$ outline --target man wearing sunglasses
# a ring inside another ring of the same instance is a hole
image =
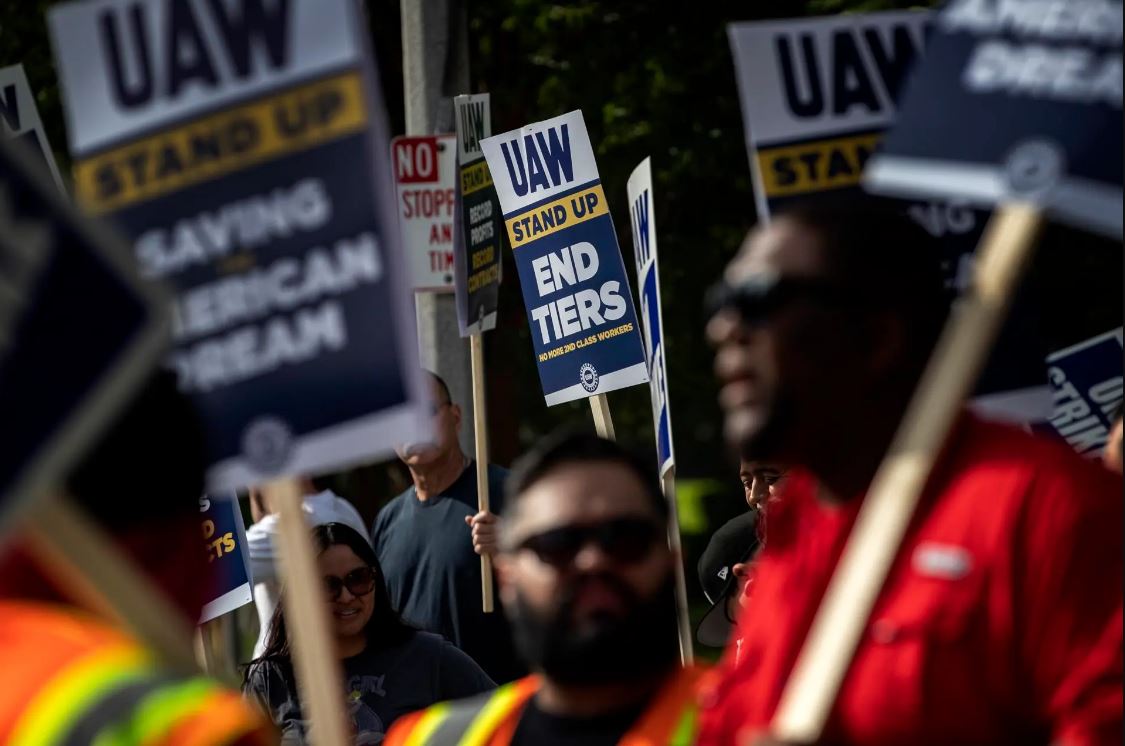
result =
[[[475,743],[522,746],[596,746],[620,743],[687,744],[693,735],[696,670],[679,668],[673,573],[675,557],[666,545],[667,505],[656,482],[654,468],[611,441],[584,434],[550,438],[516,464],[508,483],[509,504],[504,515],[500,552],[496,558],[500,592],[515,631],[517,646],[535,674],[486,695],[432,708],[400,721],[390,733],[386,746],[405,744],[454,745],[471,732]]]
[[[861,638],[822,735],[824,742],[863,744],[1098,744],[1120,741],[1122,726],[1122,505],[1120,480],[1061,445],[962,413],[951,431]],[[929,357],[948,310],[934,240],[899,213],[857,201],[793,209],[750,233],[715,294],[707,333],[714,347],[726,438],[744,459],[780,462],[792,467],[783,499],[769,509],[769,537],[757,559],[752,613],[740,619],[741,658],[728,648],[716,686],[704,694],[700,744],[761,744],[866,493]]]

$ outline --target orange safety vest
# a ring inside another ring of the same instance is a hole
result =
[[[94,742],[123,746],[213,746],[220,743],[253,746],[276,743],[276,733],[262,715],[250,707],[239,694],[208,678],[172,675],[160,669],[156,657],[125,634],[75,609],[29,601],[0,600],[0,733],[0,742],[9,746],[85,746]]]
[[[395,721],[382,746],[508,746],[518,726],[524,706],[540,687],[538,676],[530,676],[502,686],[491,693],[459,701],[440,703]],[[659,691],[648,708],[619,742],[620,746],[689,746],[695,737],[697,716],[696,685],[704,670],[694,666],[678,670]]]

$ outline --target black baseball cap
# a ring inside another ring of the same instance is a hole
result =
[[[696,637],[699,642],[710,647],[723,647],[734,623],[727,616],[726,598],[737,587],[732,569],[734,565],[749,560],[756,552],[760,543],[757,531],[759,513],[755,509],[741,514],[725,524],[714,533],[697,566],[700,582],[707,600],[712,604],[711,608],[704,616],[696,630]]]

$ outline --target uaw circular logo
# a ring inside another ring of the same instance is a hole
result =
[[[1032,139],[1019,143],[1010,150],[1005,160],[1004,168],[1009,187],[1018,195],[1031,196],[1045,192],[1054,186],[1065,172],[1066,164],[1065,153],[1057,143],[1043,139]]]
[[[582,387],[587,391],[592,393],[597,389],[599,382],[599,376],[595,367],[589,363],[584,363],[580,368],[579,374]]]
[[[252,421],[244,431],[242,441],[242,448],[245,458],[253,468],[261,472],[270,473],[280,470],[291,458],[293,447],[293,435],[287,424],[276,417],[264,417]]]

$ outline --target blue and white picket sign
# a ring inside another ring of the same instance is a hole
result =
[[[428,438],[428,412],[393,201],[384,111],[360,6],[351,0],[292,0],[274,3],[187,3],[168,0],[95,0],[55,5],[48,16],[67,117],[77,197],[88,211],[112,217],[131,241],[141,274],[174,288],[173,343],[167,362],[203,417],[209,449],[208,489],[216,493],[281,476],[329,471],[389,453],[396,442]]]
[[[868,188],[897,196],[955,196],[986,205],[1015,200],[1039,203],[1052,217],[1113,237],[1122,237],[1123,142],[1122,135],[1122,2],[1118,0],[1091,2],[992,2],[985,0],[951,0],[938,12],[923,62],[917,67],[906,88],[896,123],[871,161],[864,179]]]
[[[638,290],[647,361],[660,475],[664,477],[675,465],[667,378],[660,284],[657,257],[656,230],[650,157],[646,157],[632,173],[627,183]]]
[[[548,406],[601,394],[648,381],[647,363],[625,269],[581,111],[575,111],[480,141],[494,181],[517,266],[544,395]]]
[[[859,192],[867,164],[898,117],[897,102],[904,82],[928,49],[924,40],[935,15],[924,9],[737,23],[729,27],[759,219],[767,219],[793,203],[841,198]],[[1018,298],[971,397],[975,411],[988,417],[1028,424],[1048,414],[1051,394],[1042,363],[1045,352],[1031,311]],[[940,195],[932,199],[901,199],[901,209],[939,242],[948,285],[961,291],[971,274],[974,253],[988,219],[988,210],[976,209],[958,195]]]
[[[206,495],[200,499],[200,506],[203,540],[214,583],[212,597],[203,607],[199,621],[202,624],[251,602],[253,581],[246,541],[244,523],[236,494],[227,493],[219,495]]]
[[[1106,442],[1115,410],[1121,405],[1123,394],[1123,361],[1122,327],[1053,353],[1047,359],[1049,377],[1054,390],[1054,413],[1048,421],[1032,426],[1036,431],[1063,438],[1080,453],[1091,457],[1099,455]]]

